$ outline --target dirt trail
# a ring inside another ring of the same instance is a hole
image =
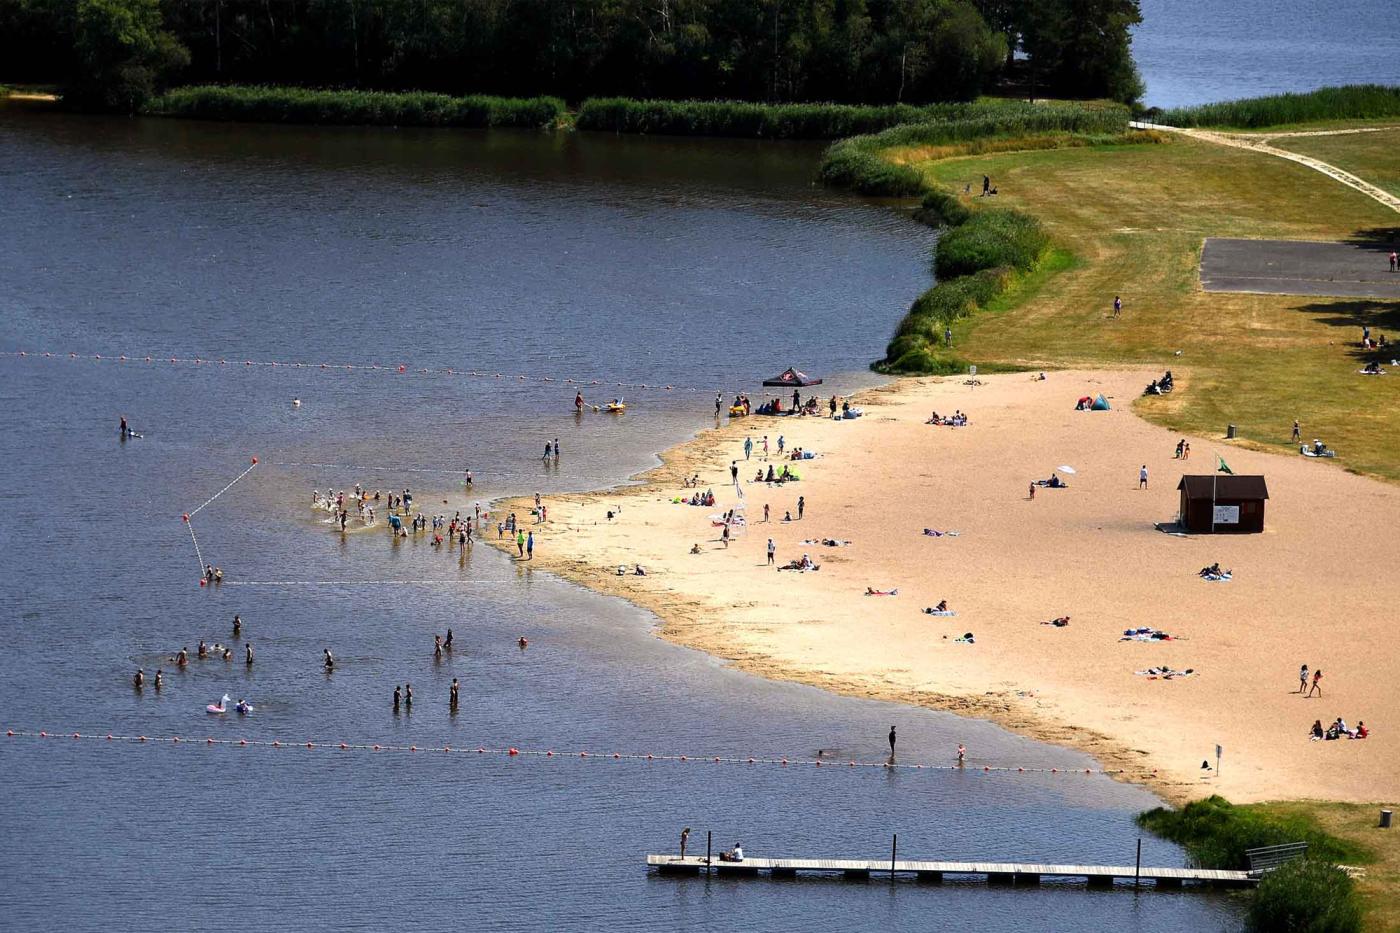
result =
[[[1340,131],[1318,131],[1314,133],[1284,133],[1256,136],[1190,128],[1184,128],[1135,121],[1129,124],[1132,128],[1177,133],[1221,145],[1255,151],[1296,162],[1324,174],[1345,185],[1363,193],[1400,214],[1400,198],[1369,182],[1321,160],[1273,146],[1271,140],[1284,136],[1319,135],[1337,135],[1342,133],[1368,131],[1363,129]]]

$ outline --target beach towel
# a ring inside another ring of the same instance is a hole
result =
[[[1124,641],[1157,641],[1174,640],[1168,633],[1148,627],[1142,627],[1135,629],[1125,630],[1119,640]]]
[[[969,632],[958,638],[953,640],[958,643],[975,644],[974,634]]]
[[[923,612],[928,615],[942,617],[955,617],[958,613],[953,610],[937,610],[929,608],[925,608]]]
[[[1370,371],[1363,369],[1358,371],[1358,373],[1364,375],[1385,375],[1387,371],[1383,370]]]
[[[923,535],[937,538],[945,536],[959,536],[960,532],[954,530],[946,531],[947,532],[929,528],[923,528]]]
[[[1205,574],[1201,575],[1202,579],[1211,582],[1229,582],[1232,578],[1232,573],[1228,572],[1217,574]]]
[[[870,596],[897,596],[898,592],[897,588],[887,591],[875,590],[871,588],[867,588],[865,595]]]

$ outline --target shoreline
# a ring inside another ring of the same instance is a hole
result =
[[[824,510],[858,508],[828,498],[831,467],[840,459],[847,474],[873,478],[861,493],[850,492],[848,479],[836,480],[848,498],[871,503],[876,529],[894,523],[901,507],[888,515],[873,506],[885,500],[876,471],[889,462],[858,446],[875,423],[900,423],[889,429],[932,444],[954,436],[981,441],[982,428],[996,430],[997,408],[1021,409],[1040,387],[1054,386],[1056,401],[1090,383],[1103,386],[1118,407],[1128,407],[1127,387],[1138,387],[1150,377],[1146,370],[1052,373],[1047,383],[1035,383],[1024,373],[985,377],[986,389],[969,389],[957,380],[936,377],[900,380],[856,394],[854,404],[866,407],[866,417],[846,423],[812,418],[748,418],[701,430],[695,437],[660,453],[660,464],[607,489],[546,498],[550,522],[523,526],[536,532],[534,567],[602,594],[620,597],[658,617],[655,633],[667,641],[705,652],[751,674],[805,684],[843,695],[920,706],[991,721],[1021,736],[1091,754],[1120,780],[1141,784],[1175,805],[1216,792],[1240,801],[1307,798],[1365,801],[1385,798],[1370,767],[1342,787],[1322,782],[1307,788],[1284,778],[1260,779],[1272,765],[1222,767],[1223,781],[1203,780],[1192,770],[1203,756],[1180,750],[1197,744],[1208,749],[1221,735],[1192,740],[1190,734],[1206,727],[1222,699],[1219,692],[1232,693],[1231,684],[1215,684],[1210,691],[1196,689],[1219,679],[1236,659],[1228,638],[1211,646],[1211,659],[1196,679],[1169,682],[1119,676],[1076,679],[1074,672],[1100,654],[1125,668],[1162,663],[1184,669],[1182,644],[1205,634],[1183,633],[1175,643],[1117,645],[1111,641],[1120,629],[1146,623],[1158,611],[1150,599],[1114,614],[1120,619],[1105,626],[1091,620],[1095,636],[1108,644],[1054,651],[1047,670],[1019,655],[1054,636],[1091,634],[1080,629],[1014,628],[1018,624],[988,617],[987,610],[1006,609],[1006,587],[981,585],[969,593],[947,580],[936,584],[959,612],[959,619],[928,622],[904,596],[882,600],[878,610],[895,610],[909,618],[875,624],[882,632],[864,632],[872,606],[858,594],[859,580],[837,579],[858,564],[868,586],[917,589],[928,580],[909,581],[910,569],[901,547],[866,561],[870,539],[862,523],[840,518],[840,534],[852,537],[850,549],[795,545],[826,566],[816,574],[774,574],[762,564],[766,536],[791,538],[798,524],[778,521],[787,504],[775,511],[771,526],[759,525],[758,504],[763,498],[789,500],[805,495]],[[725,554],[702,519],[735,504],[726,468],[745,436],[783,433],[823,450],[823,458],[802,462],[803,481],[776,492],[748,481],[743,484],[757,508],[748,529]],[[1352,751],[1348,758],[1396,760],[1394,741],[1377,736],[1363,743],[1306,743],[1303,723],[1298,732],[1299,746],[1279,752],[1282,759],[1307,759],[1324,746]],[[1126,719],[1159,713],[1157,698],[1169,699],[1177,721],[1173,740],[1153,749],[1161,725],[1128,727],[1094,711],[1143,707]],[[1127,410],[1094,416],[1072,411],[1061,432],[1107,420],[1161,443],[1176,436]],[[906,541],[907,548],[958,560],[957,548],[986,533],[975,529],[975,510],[958,519],[964,526],[961,537]],[[1302,471],[1314,482],[1319,472],[1285,458],[1233,449],[1228,451],[1238,473],[1260,460],[1274,484],[1276,473]],[[1264,542],[1278,534],[1273,526],[1263,535],[1193,538],[1194,551],[1234,549],[1231,565],[1246,560],[1252,541]],[[669,500],[682,492],[682,478],[698,472],[719,497],[715,508],[698,510]],[[911,414],[931,406],[945,411],[968,407],[972,426],[956,429],[909,423]],[[1147,518],[1113,530],[1132,539],[1133,548],[1172,549],[1178,540],[1155,532]],[[1033,503],[1023,503],[1025,476],[1020,472],[998,495],[1015,490],[1008,512],[1024,505],[1038,506],[1050,496],[1070,497],[1071,492],[1046,491]],[[1376,485],[1378,495],[1400,498],[1380,483],[1328,469],[1323,483]],[[514,511],[528,524],[531,496],[494,499],[491,510]],[[1344,700],[1347,721],[1381,716],[1388,706],[1376,695],[1359,714],[1350,710],[1359,700]],[[1070,511],[1055,515],[1060,535],[1092,537]],[[993,476],[978,474],[962,481],[960,490],[982,499]],[[1194,472],[1210,472],[1210,439],[1189,438],[1199,451]],[[708,563],[711,556],[725,562],[726,574],[694,573],[686,560]],[[1181,585],[1191,596],[1206,599],[1224,591],[1190,579]],[[910,659],[906,652],[928,650],[929,626],[944,623],[929,658]],[[819,528],[810,509],[803,523],[818,538],[833,531],[828,518]],[[1176,633],[1205,627],[1180,618],[1162,626]],[[980,657],[986,633],[1001,642],[992,658]],[[617,566],[646,565],[648,576],[616,575]],[[954,644],[951,635],[976,631],[977,645]],[[1102,584],[1092,584],[1075,595],[1092,603]],[[1279,684],[1293,677],[1290,659],[1280,662]],[[780,546],[780,563],[798,555],[786,539]],[[871,647],[872,635],[888,635],[895,646]],[[1316,707],[1316,717],[1330,721],[1334,704]],[[1065,455],[1039,454],[1049,471]],[[487,539],[489,544],[514,555],[512,542]],[[608,508],[621,508],[617,521],[607,525],[604,514]],[[1180,701],[1189,693],[1210,693],[1198,703]],[[1176,476],[1154,465],[1154,472],[1174,485]],[[1386,666],[1383,650],[1370,658],[1378,669]],[[1025,532],[1018,517],[1009,524],[1012,535]],[[1223,742],[1233,753],[1241,744],[1232,736]],[[1075,486],[1098,483],[1087,475],[1076,478]],[[1281,747],[1291,732],[1285,729],[1272,744]],[[796,619],[808,611],[833,618]],[[691,542],[701,545],[701,555],[687,554]],[[1019,600],[1034,595],[1012,585]],[[1044,619],[1061,613],[1047,605]],[[1126,458],[1135,461],[1147,455],[1133,451]],[[962,656],[947,654],[953,648],[969,650]],[[1154,520],[1169,520],[1172,514],[1153,514]],[[1282,792],[1279,779],[1291,785]]]

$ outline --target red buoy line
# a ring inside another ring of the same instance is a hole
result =
[[[529,383],[565,385],[575,387],[599,387],[671,392],[708,393],[715,389],[664,384],[620,382],[615,381],[466,370],[451,368],[412,366],[402,364],[306,362],[192,357],[161,355],[129,356],[122,354],[88,354],[16,350],[0,352],[0,357],[16,359],[41,359],[96,362],[121,364],[130,363],[224,367],[231,366],[321,370],[331,372],[363,372],[402,375],[408,374],[481,378]]]
[[[752,757],[543,750],[462,745],[454,746],[428,746],[337,742],[168,736],[142,736],[54,731],[30,731],[9,729],[5,735],[10,738],[93,740],[148,745],[181,745],[228,746],[242,748],[323,750],[333,751],[435,753],[534,759],[586,759],[640,762],[659,762],[764,765],[845,769],[870,768],[916,771],[964,771],[988,773],[1113,775],[1126,773],[1121,769],[1018,767],[998,765],[900,763],[889,761],[838,760],[821,758]]]

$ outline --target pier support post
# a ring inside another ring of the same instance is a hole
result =
[[[1014,882],[1015,874],[1011,872],[992,872],[987,874],[987,881],[989,885],[1012,885]]]

